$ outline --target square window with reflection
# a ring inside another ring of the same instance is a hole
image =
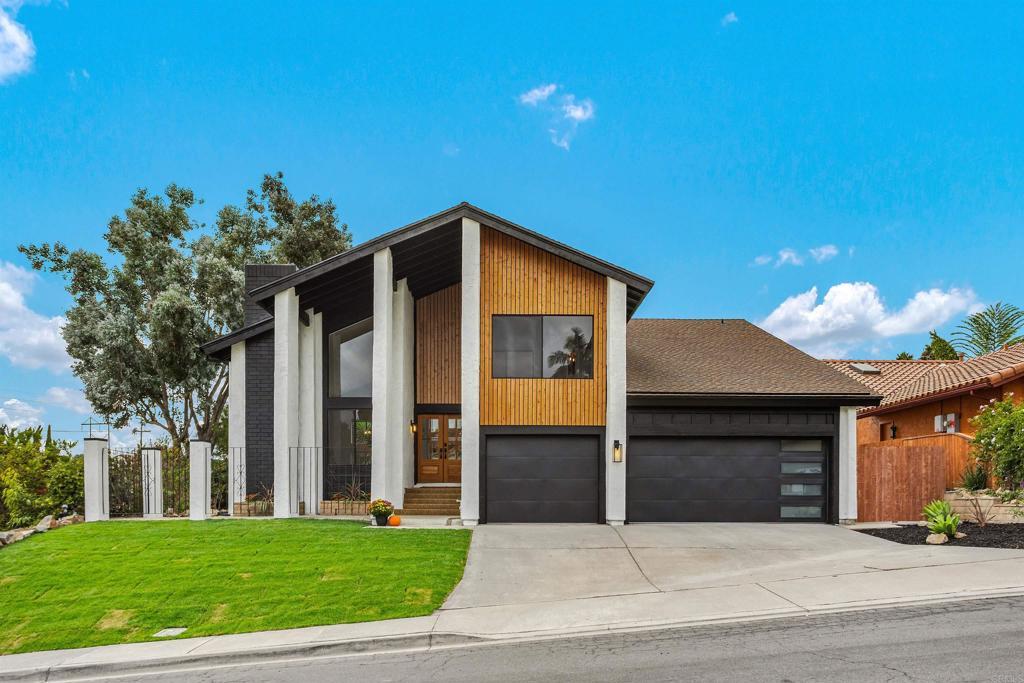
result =
[[[492,316],[492,376],[496,378],[523,378],[588,379],[593,377],[594,349],[592,316]]]
[[[373,341],[372,318],[334,332],[328,336],[327,351],[329,362],[329,398],[368,398],[372,396],[372,353]]]

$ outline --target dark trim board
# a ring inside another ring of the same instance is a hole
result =
[[[882,397],[865,394],[837,395],[794,395],[752,394],[748,395],[730,394],[647,394],[627,392],[627,407],[632,408],[656,407],[669,408],[689,407],[710,408],[714,407],[723,408],[748,407],[773,408],[836,408],[844,406],[875,406]]]
[[[598,485],[595,523],[606,523],[605,508],[606,486],[605,466],[606,436],[605,427],[539,426],[480,426],[479,484],[480,490],[479,509],[480,523],[487,523],[487,445],[489,437],[500,436],[596,436],[598,441]]]
[[[414,415],[427,414],[452,414],[461,415],[461,404],[435,404],[417,403],[414,408]]]

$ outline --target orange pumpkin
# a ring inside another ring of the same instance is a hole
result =
[[[387,524],[392,527],[396,527],[400,525],[401,519],[399,515],[392,514],[389,518]]]

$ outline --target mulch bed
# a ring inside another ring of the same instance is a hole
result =
[[[960,530],[967,535],[963,539],[951,539],[946,545],[1019,549],[1024,549],[1024,523],[992,524],[982,527],[972,523],[965,522],[960,525]],[[897,528],[866,529],[858,530],[863,533],[899,543],[911,545],[923,545],[929,532],[926,527],[913,525],[902,525]]]

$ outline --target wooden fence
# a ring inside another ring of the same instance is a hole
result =
[[[942,497],[946,489],[959,486],[965,468],[970,461],[970,437],[962,434],[941,434],[858,446],[857,476],[859,521],[906,521],[919,519],[922,507],[929,501]]]

